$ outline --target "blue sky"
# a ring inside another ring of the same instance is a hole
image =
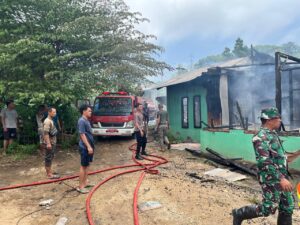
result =
[[[252,0],[250,1],[242,0],[143,0],[124,0],[126,4],[130,7],[130,11],[134,11],[141,12],[144,17],[148,18],[151,22],[142,24],[137,28],[145,33],[157,35],[157,40],[153,40],[153,42],[165,48],[165,52],[158,58],[174,66],[181,64],[187,67],[196,62],[199,58],[214,54],[221,53],[225,46],[232,48],[237,37],[241,37],[247,45],[268,44],[281,44],[290,41],[300,43],[300,0]]]

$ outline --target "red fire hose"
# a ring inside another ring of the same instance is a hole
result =
[[[88,220],[90,225],[94,225],[91,213],[90,206],[91,199],[96,190],[105,183],[110,180],[116,177],[124,174],[131,173],[139,171],[143,171],[141,174],[134,192],[133,203],[134,224],[139,225],[137,201],[138,197],[138,192],[142,182],[146,174],[146,173],[155,174],[159,174],[158,170],[152,169],[160,165],[169,162],[165,158],[154,155],[150,155],[147,157],[142,157],[145,159],[153,163],[148,163],[144,164],[138,161],[134,158],[135,148],[136,143],[128,147],[132,152],[132,158],[136,164],[122,165],[124,166],[117,166],[91,172],[87,174],[92,175],[104,172],[124,168],[137,167],[141,167],[143,168],[133,169],[117,173],[108,177],[96,185],[89,193],[86,200],[86,211]],[[15,189],[25,187],[34,186],[53,183],[62,181],[72,179],[79,177],[79,175],[72,175],[74,176],[69,176],[57,179],[40,181],[26,184],[20,184],[3,187],[0,187],[0,191]],[[152,159],[154,158],[160,159],[161,160]]]

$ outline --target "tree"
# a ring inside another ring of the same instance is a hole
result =
[[[289,42],[281,45],[256,45],[254,48],[259,51],[270,55],[273,56],[274,56],[275,52],[280,51],[278,52],[282,52],[286,54],[292,55],[296,57],[300,57],[300,46],[293,42]]]
[[[87,97],[92,93],[106,89],[118,89],[122,86],[126,86],[128,90],[134,90],[137,85],[145,80],[147,76],[155,76],[162,73],[163,69],[172,69],[168,64],[156,60],[153,55],[162,52],[162,48],[148,41],[154,36],[144,34],[135,29],[136,25],[145,21],[140,14],[131,12],[122,0],[108,0],[104,1],[90,0],[9,0],[0,2],[0,93],[3,97],[12,96],[18,100],[31,105],[45,102],[60,103],[69,102],[77,98]]]
[[[182,65],[180,64],[175,67],[177,68],[175,68],[177,73],[175,75],[183,74],[184,73],[188,72],[188,70]]]
[[[226,47],[225,48],[222,54],[223,57],[228,59],[233,58],[233,55],[230,49],[231,48]]]
[[[242,39],[240,38],[238,38],[235,43],[233,51],[233,54],[237,57],[244,57],[249,55],[249,48],[245,45],[244,44]]]
[[[282,51],[283,52],[287,54],[293,55],[295,56],[299,56],[300,48],[300,46],[295,44],[294,42],[289,42],[281,45]]]

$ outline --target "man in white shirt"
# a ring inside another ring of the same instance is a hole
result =
[[[13,100],[8,100],[6,103],[7,107],[1,111],[1,120],[3,128],[4,139],[4,143],[3,148],[4,148],[3,155],[6,155],[6,151],[9,145],[13,143],[13,140],[17,138],[17,127],[18,123],[17,121],[18,119],[18,115],[15,109],[15,105]]]

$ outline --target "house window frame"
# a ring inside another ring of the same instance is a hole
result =
[[[189,112],[188,108],[189,102],[189,97],[187,96],[185,96],[181,98],[181,122],[182,128],[189,128]],[[186,112],[187,118],[186,118],[187,120],[185,124],[184,120],[184,100],[185,98],[187,102],[186,107]]]
[[[199,95],[195,95],[193,98],[193,110],[194,124],[194,128],[200,128],[202,127],[201,120],[201,96]],[[199,125],[196,124],[196,100],[198,97],[199,115]]]

